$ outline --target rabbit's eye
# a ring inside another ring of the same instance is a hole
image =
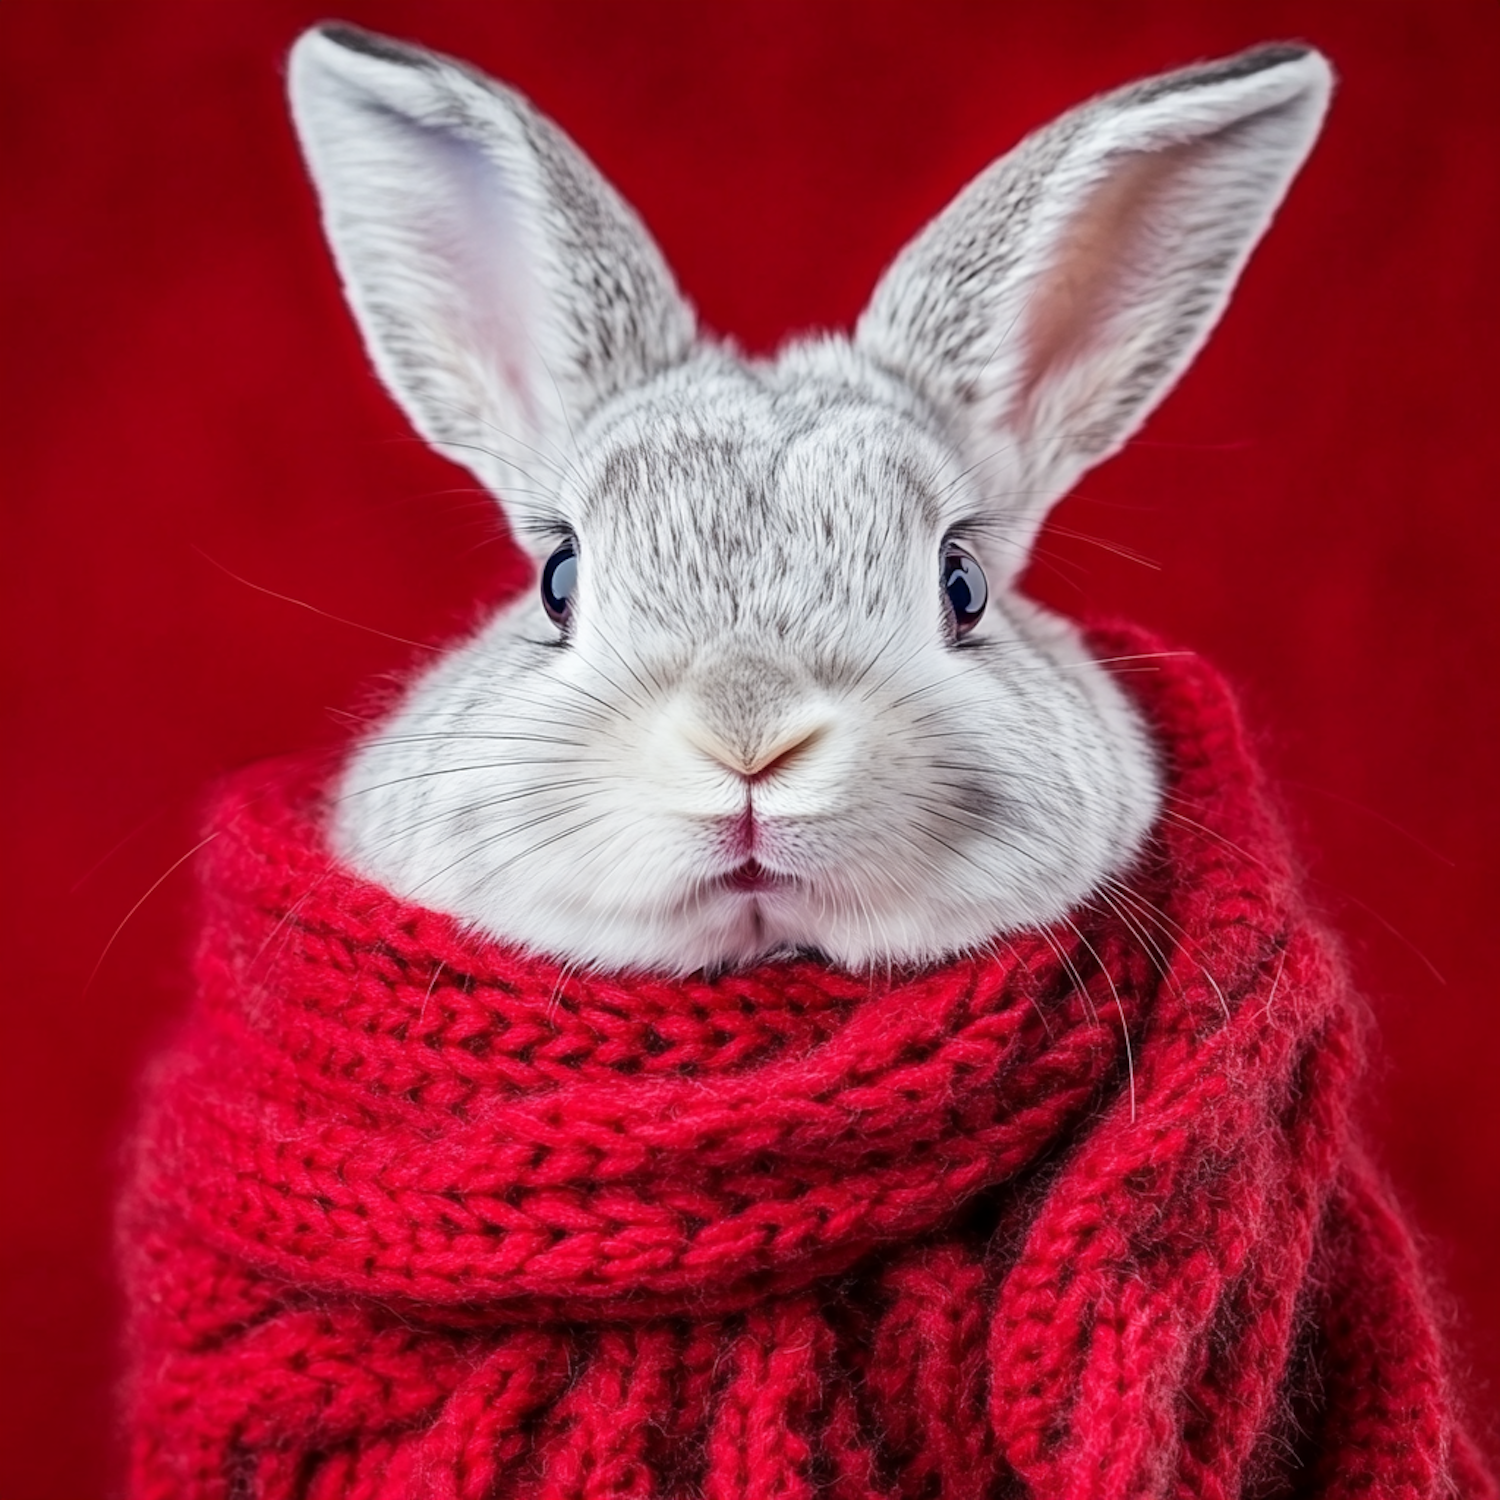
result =
[[[988,599],[987,581],[978,561],[961,547],[951,543],[945,549],[942,567],[943,588],[951,611],[956,632],[960,637],[973,629],[983,615]]]
[[[577,571],[577,551],[574,543],[566,542],[554,551],[543,566],[540,583],[542,601],[549,616],[560,627],[566,625],[570,619],[572,596],[576,587]]]

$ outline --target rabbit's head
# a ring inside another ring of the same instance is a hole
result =
[[[808,949],[846,966],[935,960],[1016,928],[1055,921],[1134,859],[1159,809],[1159,780],[1149,736],[1130,702],[1071,625],[1022,597],[1015,583],[1049,506],[1142,423],[1198,349],[1316,135],[1331,85],[1327,63],[1305,47],[1271,47],[1146,81],[1078,107],[985,171],[896,258],[851,335],[805,338],[766,362],[704,335],[637,216],[564,135],[517,94],[450,60],[339,25],[306,33],[291,56],[292,105],[343,281],[378,372],[424,436],[491,490],[538,567],[538,582],[416,682],[398,711],[356,749],[332,796],[332,844],[356,869],[402,896],[451,913],[492,936],[577,963],[683,972]]]

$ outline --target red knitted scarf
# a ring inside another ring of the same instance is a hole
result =
[[[1024,933],[932,972],[853,977],[805,960],[683,982],[577,973],[468,936],[452,920],[402,903],[334,866],[319,841],[317,780],[285,769],[242,778],[220,798],[204,860],[206,914],[193,1014],[152,1075],[121,1227],[131,1318],[132,1495],[176,1500],[553,1497],[982,1500],[986,1497],[1477,1496],[1495,1493],[1452,1415],[1438,1342],[1407,1234],[1349,1136],[1357,1022],[1338,961],[1302,902],[1225,688],[1197,660],[1173,658],[1134,679],[1170,764],[1170,809],[1131,883],[1048,933]]]

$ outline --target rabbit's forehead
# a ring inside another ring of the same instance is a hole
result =
[[[741,614],[761,604],[783,617],[796,597],[795,613],[805,612],[807,597],[868,607],[887,597],[916,557],[923,559],[945,524],[944,452],[906,418],[850,393],[739,388],[642,405],[615,427],[597,453],[580,498],[576,528],[590,561],[591,594],[627,597],[634,608],[653,598],[664,613],[679,603],[701,604],[709,595],[721,611],[732,600]]]

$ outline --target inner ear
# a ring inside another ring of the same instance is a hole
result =
[[[1029,291],[1021,316],[1021,368],[1008,425],[1033,433],[1044,420],[1040,410],[1050,383],[1076,371],[1118,336],[1117,324],[1145,288],[1151,263],[1171,252],[1162,245],[1162,256],[1153,254],[1152,238],[1170,231],[1170,216],[1164,212],[1169,195],[1204,146],[1190,141],[1147,153],[1129,153],[1104,162],[1104,175],[1064,225],[1045,268]],[[1069,407],[1088,406],[1110,373],[1107,367],[1096,371],[1089,391],[1077,391]]]
[[[408,126],[415,181],[426,191],[412,191],[409,200],[414,211],[411,240],[422,248],[416,263],[423,268],[440,268],[440,291],[433,296],[429,337],[448,346],[448,359],[464,387],[474,392],[474,412],[452,414],[482,423],[496,412],[520,412],[525,433],[541,433],[545,419],[536,402],[534,367],[540,356],[533,327],[541,298],[530,263],[536,249],[527,243],[523,212],[515,192],[477,144],[438,126]]]

